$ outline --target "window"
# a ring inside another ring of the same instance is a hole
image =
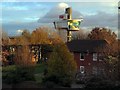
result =
[[[80,72],[83,73],[84,73],[85,69],[84,70],[84,66],[80,66]]]
[[[84,59],[84,53],[80,53],[80,60],[83,61]]]
[[[99,61],[102,61],[102,54],[99,54]]]
[[[97,61],[97,53],[93,53],[93,61]]]

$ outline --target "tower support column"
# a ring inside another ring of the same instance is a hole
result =
[[[72,35],[71,31],[67,30],[67,42],[70,42],[71,40]]]

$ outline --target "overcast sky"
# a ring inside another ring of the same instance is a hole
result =
[[[0,17],[0,24],[2,21],[2,28],[10,35],[16,35],[18,30],[27,29],[31,31],[38,27],[43,26],[48,26],[53,27],[53,21],[58,19],[59,14],[63,14],[66,7],[72,7],[73,14],[73,18],[78,18],[83,17],[83,21],[81,24],[81,28],[88,30],[97,26],[102,27],[106,27],[111,29],[117,33],[118,31],[118,3],[114,2],[65,2],[67,3],[60,2],[62,3],[56,2],[2,2],[0,5],[2,5],[2,9],[1,7],[0,10],[2,10],[2,17]]]

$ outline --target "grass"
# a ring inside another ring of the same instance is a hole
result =
[[[46,67],[46,63],[40,63],[42,64],[37,64],[35,67],[35,71],[34,75],[35,73],[35,78],[36,82],[41,84],[42,82],[42,78],[44,77],[43,74]]]
[[[40,63],[42,64],[37,64],[35,67],[35,73],[34,71],[35,74],[42,73],[43,73],[45,68],[46,68],[46,63]]]
[[[12,65],[8,66],[2,67],[2,71],[5,72],[13,70],[17,69],[16,68],[16,66],[15,65]]]
[[[39,73],[40,74],[35,74],[35,81],[39,84],[43,83],[42,82],[43,74]]]

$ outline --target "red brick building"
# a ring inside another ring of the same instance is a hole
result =
[[[103,74],[105,70],[104,71],[105,67],[104,69],[104,64],[103,60],[100,59],[101,55],[101,52],[98,51],[98,48],[106,47],[104,46],[108,43],[104,40],[74,40],[72,41],[67,43],[67,45],[70,51],[73,53],[75,61],[76,61],[77,65],[77,71],[84,74],[89,75],[96,74],[94,75]]]

